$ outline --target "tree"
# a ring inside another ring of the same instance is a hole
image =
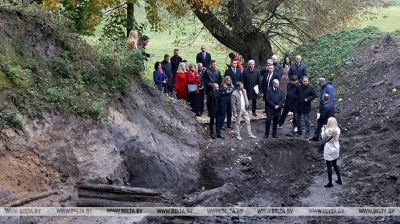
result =
[[[369,14],[368,7],[378,4],[378,0],[356,0],[352,1],[342,0],[331,1],[321,0],[224,0],[218,7],[212,8],[209,7],[199,0],[186,0],[187,3],[198,18],[214,37],[220,42],[229,48],[241,54],[245,60],[253,59],[258,63],[264,63],[273,53],[272,47],[283,48],[289,44],[297,44],[301,42],[324,33],[337,30],[357,21],[361,12],[364,16]]]

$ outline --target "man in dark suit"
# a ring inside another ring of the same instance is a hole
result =
[[[203,44],[201,47],[201,52],[198,53],[196,57],[196,63],[202,63],[205,68],[210,68],[211,62],[212,59],[210,54],[207,51],[206,53],[206,48]]]
[[[230,66],[231,67],[227,69],[224,74],[224,77],[229,76],[231,77],[232,83],[235,87],[237,82],[242,81],[241,78],[241,73],[240,69],[237,68],[237,62],[236,60],[232,60]]]
[[[217,69],[216,61],[212,59],[210,67],[206,72],[204,78],[205,83],[206,87],[206,92],[207,96],[208,94],[212,89],[212,84],[214,83],[218,83],[216,84],[221,85],[222,81],[220,70]]]
[[[249,60],[248,63],[248,67],[243,71],[242,76],[243,83],[247,93],[248,98],[249,102],[251,99],[252,103],[252,114],[253,116],[257,116],[256,112],[256,108],[257,100],[258,93],[255,92],[254,87],[258,85],[260,87],[261,82],[260,71],[260,70],[255,68],[255,64],[254,60]]]
[[[272,136],[273,138],[277,138],[277,128],[279,117],[281,113],[281,109],[283,108],[284,104],[284,96],[283,92],[279,87],[279,80],[274,78],[273,82],[273,86],[272,86],[266,90],[266,111],[267,113],[266,126],[264,138],[268,138],[271,124],[271,120],[273,121]],[[272,67],[272,71],[273,69],[273,65],[271,65]]]
[[[274,54],[273,56],[272,54],[271,60],[272,58],[272,62],[274,66],[274,72],[278,77],[279,75],[279,80],[280,80],[283,74],[283,68],[278,62],[278,58],[276,54]]]
[[[219,118],[220,120],[221,116],[217,116],[222,112],[221,103],[221,98],[219,92],[218,93],[219,86],[216,82],[212,84],[212,89],[208,95],[207,98],[207,103],[208,115],[210,118],[209,128],[210,132],[210,136],[213,140],[214,139],[216,138],[214,134],[214,125],[215,123],[217,137],[220,138],[224,139],[225,138],[221,136],[221,130],[218,124],[220,123]]]
[[[296,63],[292,64],[289,71],[288,76],[291,77],[292,75],[296,75],[298,78],[299,82],[302,82],[303,77],[308,75],[306,67],[302,62],[302,59],[300,55],[296,55],[296,59],[295,57]]]
[[[266,69],[262,76],[261,85],[261,90],[264,96],[264,101],[266,101],[266,94],[265,94],[268,89],[273,86],[273,81],[274,79],[278,79],[279,81],[279,75],[275,73],[275,69],[271,59],[268,59]]]
[[[324,103],[322,108],[320,112],[320,115],[317,121],[317,126],[314,135],[310,140],[313,141],[319,141],[320,136],[321,134],[321,130],[324,124],[325,126],[329,118],[334,116],[334,105],[332,101],[330,101],[330,95],[326,93],[326,94],[323,95],[323,99]]]

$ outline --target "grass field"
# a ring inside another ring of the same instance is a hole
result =
[[[360,26],[363,28],[369,26],[373,26],[378,27],[381,31],[386,32],[393,32],[397,30],[400,30],[400,6],[391,6],[387,8],[383,8],[375,9],[372,11],[378,14],[377,15],[375,19],[371,20],[366,20],[362,21]]]

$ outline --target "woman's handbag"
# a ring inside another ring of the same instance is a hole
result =
[[[196,91],[197,89],[197,84],[189,84],[187,85],[188,91],[188,93],[191,93]]]
[[[330,141],[333,137],[332,135],[328,140],[324,141],[322,141],[321,145],[319,147],[319,152],[323,152],[324,148],[326,143]]]

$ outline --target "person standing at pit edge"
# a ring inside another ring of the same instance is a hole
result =
[[[325,161],[327,165],[328,179],[329,182],[324,187],[328,188],[333,187],[332,180],[332,166],[333,166],[338,179],[336,181],[337,184],[342,185],[342,182],[340,173],[339,168],[337,165],[337,160],[339,156],[339,152],[340,148],[339,138],[341,130],[338,126],[337,120],[333,116],[328,119],[327,125],[322,128],[322,140],[326,142],[324,148],[323,156]]]
[[[252,134],[250,122],[249,114],[247,111],[249,107],[249,102],[248,100],[246,91],[242,82],[237,82],[236,84],[236,88],[233,92],[231,96],[231,103],[233,115],[236,119],[235,126],[235,130],[237,135],[236,138],[238,140],[243,140],[240,134],[240,123],[242,119],[244,119],[246,126],[247,131],[250,138],[254,139],[258,138],[253,134]]]

